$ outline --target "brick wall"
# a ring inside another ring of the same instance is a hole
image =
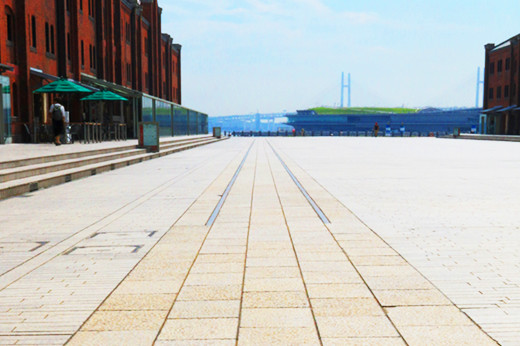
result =
[[[143,0],[141,6],[134,0],[0,0],[0,62],[14,67],[15,71],[5,73],[11,80],[14,140],[18,142],[29,140],[26,128],[31,129],[35,122],[49,121],[45,115],[45,109],[52,101],[50,96],[33,96],[32,91],[50,81],[30,72],[32,68],[53,76],[65,76],[78,81],[82,80],[82,73],[175,102],[180,103],[180,69],[177,65],[180,59],[180,49],[176,49],[170,37],[165,43],[162,39],[161,24],[161,10],[156,0]],[[79,102],[72,102],[71,121],[81,121],[82,117]],[[13,31],[3,30],[8,26],[7,21],[13,21]],[[8,35],[15,37],[8,41]]]

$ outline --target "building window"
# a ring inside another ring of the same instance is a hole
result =
[[[95,15],[95,0],[88,0],[88,14],[90,17],[94,17]]]
[[[504,98],[508,98],[509,96],[509,85],[506,85],[504,88]]]
[[[70,14],[71,8],[71,0],[66,0],[66,8],[67,12],[69,12]]]
[[[89,59],[90,59],[89,63],[90,69],[96,70],[96,50],[95,46],[89,45]]]
[[[493,88],[489,88],[488,95],[488,99],[493,99]]]
[[[510,58],[506,58],[505,63],[505,69],[506,71],[510,70],[511,64],[511,60]]]
[[[498,86],[496,89],[496,99],[500,99],[501,97],[501,86]]]
[[[516,84],[513,84],[511,90],[512,95],[514,96],[516,93]]]
[[[96,48],[94,45],[92,48],[92,63],[93,69],[97,69],[97,61]]]
[[[67,33],[67,57],[68,61],[71,61],[71,40],[70,33]]]
[[[79,7],[81,13],[83,10],[83,0],[79,0]]]
[[[503,62],[504,61],[500,60],[497,63],[497,73],[498,73],[502,72]]]
[[[82,39],[81,44],[81,63],[83,69],[85,64],[84,47],[84,42]]]
[[[51,52],[54,56],[55,52],[55,42],[54,27],[52,24],[50,27],[50,44]]]
[[[50,46],[49,29],[49,25],[46,21],[45,26],[45,44],[46,52],[49,53],[50,53]]]
[[[7,42],[13,44],[14,42],[14,17],[12,13],[11,14],[9,10],[8,9],[6,14],[7,24]]]
[[[126,23],[126,43],[129,44],[131,43],[131,31],[130,24],[128,23]]]
[[[148,73],[145,73],[145,88],[148,89],[149,89],[149,78]]]
[[[32,47],[36,49],[37,47],[37,35],[36,24],[36,20],[35,16],[32,16],[31,19],[32,38]]]
[[[127,63],[126,66],[127,83],[130,84],[131,82],[131,64]]]

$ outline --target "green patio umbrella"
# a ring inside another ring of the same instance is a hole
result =
[[[78,84],[68,80],[64,78],[60,78],[59,80],[55,81],[44,86],[32,92],[35,93],[48,93],[61,94],[82,93],[91,93],[92,91]]]
[[[110,91],[106,90],[102,90],[94,93],[88,96],[81,99],[81,101],[127,101],[129,100],[125,98]]]

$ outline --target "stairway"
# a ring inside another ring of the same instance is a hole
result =
[[[60,184],[112,170],[196,147],[213,143],[222,140],[209,136],[195,136],[197,137],[170,138],[166,140],[161,140],[160,145],[161,150],[157,153],[149,153],[144,149],[138,148],[134,145],[122,144],[121,146],[92,150],[81,151],[69,153],[21,159],[9,161],[0,161],[0,200]]]

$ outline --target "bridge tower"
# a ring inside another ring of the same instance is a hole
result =
[[[484,86],[484,80],[481,80],[480,67],[478,67],[477,73],[477,77],[476,94],[476,102],[475,107],[478,108],[479,106],[480,97],[479,96],[480,89],[480,85]],[[485,94],[484,91],[483,89],[483,94]]]
[[[349,72],[348,75],[348,83],[346,86],[345,81],[345,77],[344,72],[342,72],[341,89],[341,102],[340,104],[342,109],[344,106],[344,89],[347,88],[348,88],[348,105],[347,107],[351,108],[351,77]]]

